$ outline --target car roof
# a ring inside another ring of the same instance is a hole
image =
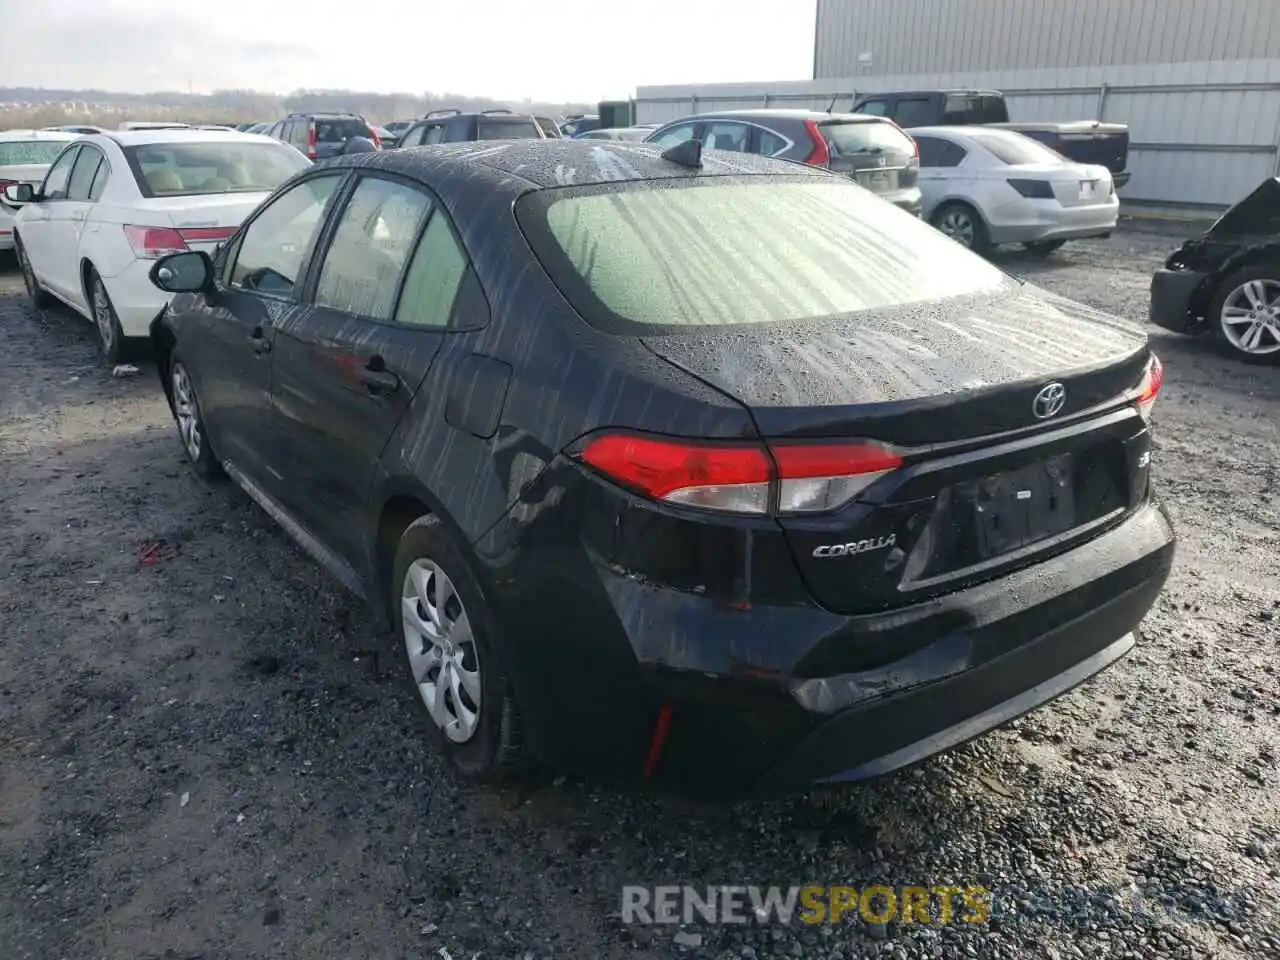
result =
[[[624,141],[551,138],[465,142],[417,147],[339,158],[325,165],[371,167],[419,177],[464,173],[470,180],[487,179],[491,187],[518,194],[533,189],[603,183],[719,176],[780,174],[828,177],[832,174],[819,168],[737,152],[705,150],[701,169],[691,169],[661,158],[662,150],[654,145]]]
[[[82,135],[69,131],[62,131],[23,129],[0,130],[0,141],[39,140],[60,141],[67,142],[77,139]]]
[[[272,138],[262,135],[233,130],[179,128],[162,129],[119,131],[94,136],[105,136],[124,147],[166,144],[197,143],[256,143],[279,144]]]

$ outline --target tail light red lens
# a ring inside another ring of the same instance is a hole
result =
[[[1136,391],[1135,404],[1139,412],[1144,419],[1150,421],[1152,409],[1163,384],[1163,367],[1157,355],[1153,354],[1142,379]]]
[[[369,128],[370,138],[376,147],[381,148],[381,140],[377,133],[373,128]]]
[[[306,156],[314,161],[317,157],[316,145],[317,141],[317,132],[313,123],[308,130],[308,143]]]
[[[886,473],[902,465],[901,457],[884,446],[863,442],[773,443],[719,443],[606,432],[593,436],[577,456],[582,461],[615,482],[652,499],[699,509],[742,514],[786,514],[823,512],[840,507]]]
[[[16,181],[8,179],[0,178],[0,192],[1,192],[9,187],[18,185],[19,181]]]
[[[170,253],[188,251],[188,247],[180,232],[176,229],[170,228],[130,225],[125,225],[123,229],[130,245],[138,258],[155,259]]]
[[[811,120],[805,120],[805,127],[812,141],[812,151],[805,161],[806,164],[822,167],[827,167],[830,163],[830,152],[825,137],[815,121]]]

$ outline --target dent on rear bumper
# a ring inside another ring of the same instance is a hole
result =
[[[1113,530],[1074,550],[1008,576],[914,606],[873,615],[840,617],[814,607],[730,611],[700,599],[618,579],[605,586],[656,697],[676,703],[668,750],[675,765],[714,774],[724,783],[776,792],[830,779],[857,779],[887,773],[976,736],[1054,698],[1115,661],[1132,646],[1134,632],[1163,587],[1173,559],[1173,532],[1161,509],[1149,504]],[[861,672],[831,677],[796,676],[791,669],[811,648],[835,635],[847,644],[903,643],[922,635],[933,638],[908,655]]]

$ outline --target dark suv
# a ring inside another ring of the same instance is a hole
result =
[[[467,113],[452,109],[433,111],[407,129],[399,141],[399,146],[405,148],[429,144],[516,139],[548,139],[538,119],[530,115],[516,114],[508,110],[496,109]]]
[[[822,167],[845,174],[864,187],[917,216],[921,208],[918,151],[912,138],[889,119],[859,114],[834,114],[800,109],[765,109],[748,111],[728,111],[684,117],[657,128],[644,141],[668,148],[684,140],[700,139],[707,148],[751,153]]]
[[[362,116],[346,113],[293,113],[274,124],[265,131],[267,135],[292,145],[313,161],[328,159],[343,154],[349,140],[358,137],[369,139],[377,146],[381,146],[379,138],[370,124]]]

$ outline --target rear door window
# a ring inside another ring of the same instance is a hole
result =
[[[1002,97],[994,95],[971,95],[951,94],[946,97],[944,108],[943,124],[973,124],[1002,123],[1008,121],[1007,107]]]
[[[897,101],[891,116],[900,127],[909,128],[915,126],[926,126],[934,122],[933,111],[928,98],[905,98]]]
[[[402,147],[411,147],[421,145],[423,141],[423,137],[426,127],[424,126],[417,126],[409,129],[401,138],[399,144]]]
[[[704,145],[709,149],[714,149],[738,152],[747,152],[750,128],[743,123],[724,121],[709,121],[706,125],[703,137]]]
[[[917,144],[919,148],[919,159],[921,168],[944,168],[957,167],[967,154],[965,150],[952,142],[929,136],[920,136],[915,138]]]
[[[478,140],[523,139],[543,139],[540,129],[532,119],[490,118],[479,118],[478,123]]]
[[[421,191],[401,183],[367,176],[360,181],[341,215],[322,266],[314,297],[315,305],[381,321],[391,320],[400,283],[422,227],[432,208],[432,200]]]
[[[444,138],[445,128],[443,124],[436,123],[428,126],[424,128],[422,144],[438,144],[444,142]]]
[[[445,215],[437,208],[427,225],[410,264],[395,316],[398,323],[422,327],[442,328],[449,325],[458,291],[469,264],[467,256],[453,232]]]
[[[869,100],[857,105],[855,112],[868,115],[881,116],[887,116],[889,112],[888,106],[888,102],[884,100]]]
[[[354,118],[319,118],[314,121],[316,132],[317,143],[326,143],[330,144],[345,143],[351,138],[360,137],[370,138],[371,132],[368,126],[364,121]]]
[[[83,145],[70,177],[67,196],[69,200],[87,201],[91,199],[91,192],[100,167],[104,161],[103,155],[95,148]]]
[[[785,150],[791,145],[788,140],[773,131],[762,128],[756,128],[756,142],[754,151],[765,156],[774,156]]]
[[[443,136],[440,142],[467,142],[473,140],[473,126],[474,118],[462,117],[455,117],[445,122]]]

